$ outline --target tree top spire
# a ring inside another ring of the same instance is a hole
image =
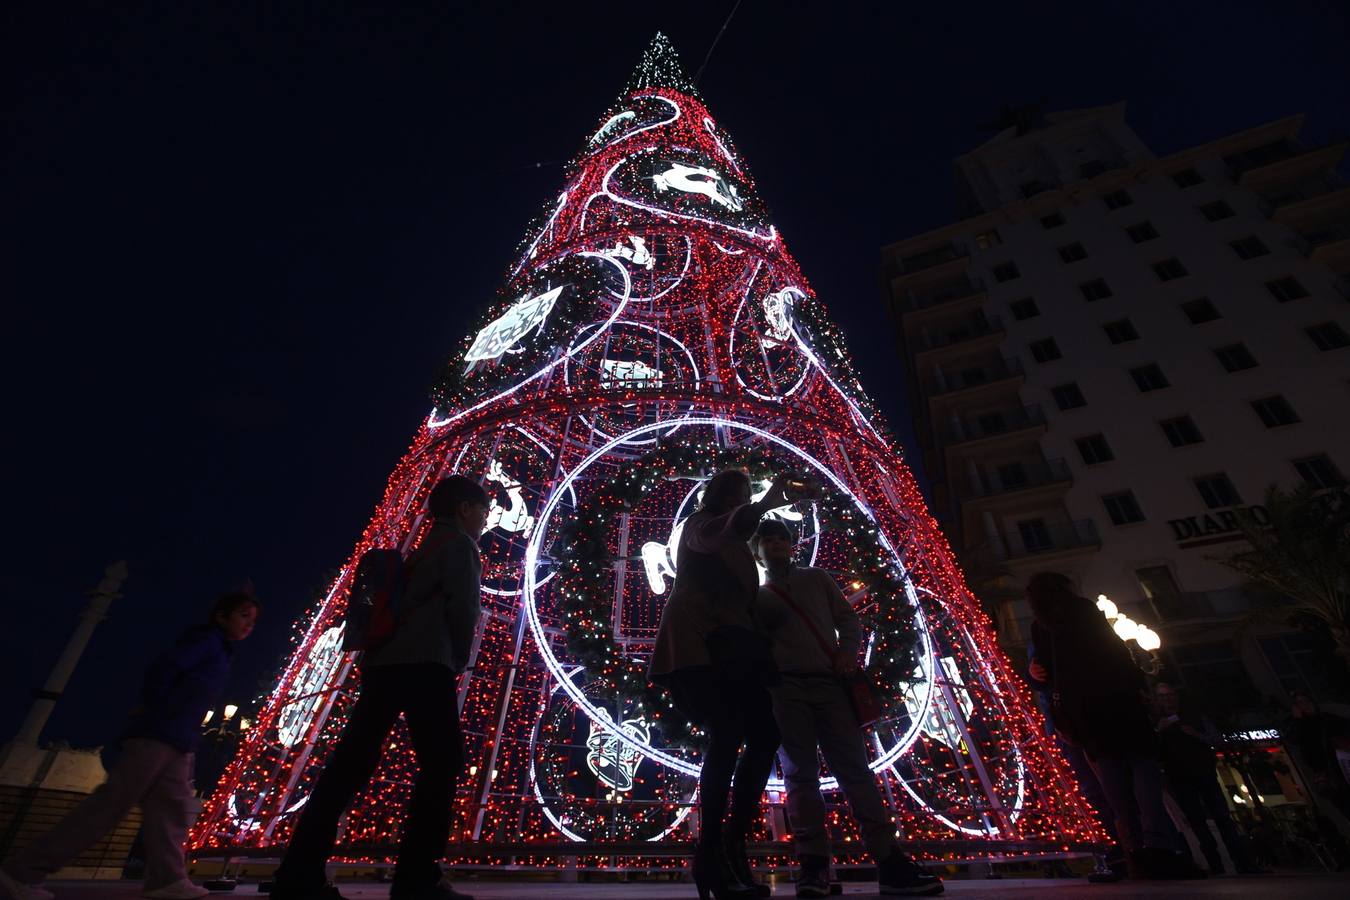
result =
[[[657,31],[645,50],[640,61],[632,73],[625,88],[625,93],[652,87],[666,87],[697,97],[697,90],[686,74],[677,53],[669,39],[663,32]]]

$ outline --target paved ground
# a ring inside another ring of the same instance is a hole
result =
[[[1091,885],[1081,880],[1047,879],[950,880],[945,895],[969,900],[986,896],[1000,900],[1075,900],[1080,897],[1095,900],[1133,900],[1137,898],[1184,897],[1219,898],[1262,897],[1266,900],[1313,900],[1317,898],[1350,898],[1350,873],[1335,875],[1279,875],[1250,878],[1221,878],[1198,882],[1130,883]],[[468,880],[457,882],[457,888],[471,893],[477,900],[506,900],[540,898],[551,900],[689,900],[697,896],[692,885],[673,883],[594,883],[564,884],[551,881]],[[51,882],[58,900],[132,900],[139,896],[138,885],[128,882]],[[388,895],[387,884],[340,884],[344,896],[353,900],[384,900]],[[844,896],[851,898],[878,897],[872,885],[847,884]],[[792,883],[778,882],[773,897],[793,897]],[[242,897],[258,897],[255,885],[242,885],[233,893]],[[221,900],[232,895],[216,894]]]

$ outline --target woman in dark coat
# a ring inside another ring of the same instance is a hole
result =
[[[1117,818],[1117,831],[1126,851],[1132,877],[1163,878],[1203,877],[1203,871],[1175,852],[1179,836],[1165,808],[1157,739],[1144,697],[1146,683],[1127,646],[1116,635],[1094,603],[1076,594],[1065,575],[1047,572],[1033,575],[1025,592],[1033,615],[1032,634],[1037,656],[1031,662],[1031,678],[1049,687],[1052,722],[1061,737],[1083,750]]]
[[[663,612],[650,669],[651,679],[668,687],[679,710],[708,733],[709,741],[700,777],[700,838],[694,862],[694,875],[701,899],[768,895],[752,883],[744,842],[757,812],[780,740],[766,686],[777,678],[767,638],[757,628],[751,615],[759,584],[758,569],[747,542],[765,513],[789,502],[785,492],[786,480],[779,477],[760,501],[752,503],[751,481],[743,470],[726,470],[709,480],[698,510],[686,520],[677,548],[675,581]],[[734,774],[735,790],[726,816]]]

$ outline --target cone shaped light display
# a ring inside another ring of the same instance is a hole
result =
[[[360,691],[359,667],[341,649],[344,607],[356,559],[370,547],[414,548],[426,533],[425,498],[437,479],[456,471],[480,479],[494,496],[483,551],[482,616],[470,669],[459,683],[467,757],[457,793],[450,858],[561,865],[566,857],[610,860],[660,856],[697,835],[697,782],[703,737],[644,675],[673,572],[673,548],[709,474],[743,466],[761,488],[776,471],[818,483],[821,495],[773,511],[798,535],[797,559],[832,572],[866,624],[863,662],[883,701],[885,716],[864,730],[871,766],[903,836],[928,856],[979,857],[999,852],[1053,852],[1105,840],[1014,668],[1002,654],[896,446],[861,388],[839,333],[772,225],[744,161],[684,75],[669,43],[658,34],[617,103],[605,113],[566,173],[564,187],[530,227],[495,302],[454,352],[434,391],[434,408],[391,478],[373,519],[325,597],[297,626],[294,651],[190,834],[197,853],[281,852]],[[373,777],[343,819],[337,854],[348,859],[388,860],[396,845],[417,764],[401,722],[392,732]],[[831,778],[824,778],[837,854],[861,860],[857,831]],[[786,841],[781,778],[774,773],[752,841]]]

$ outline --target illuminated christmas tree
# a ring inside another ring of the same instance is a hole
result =
[[[434,393],[434,409],[390,478],[384,499],[331,589],[298,626],[294,653],[190,836],[199,853],[282,847],[359,690],[359,671],[341,650],[344,604],[356,558],[370,547],[415,547],[429,524],[422,514],[430,486],[451,471],[482,477],[494,496],[484,550],[483,617],[473,667],[460,684],[469,761],[459,789],[451,857],[559,864],[565,856],[611,860],[596,844],[650,842],[653,859],[694,835],[700,737],[643,674],[673,572],[672,549],[709,473],[741,465],[765,485],[772,471],[798,472],[824,485],[823,497],[774,511],[801,535],[800,559],[834,572],[867,624],[866,666],[884,699],[888,715],[867,729],[872,764],[906,836],[930,855],[961,857],[1067,848],[1104,838],[1044,733],[1043,723],[963,579],[900,454],[862,389],[837,331],[771,223],[743,160],[704,106],[664,37],[657,35],[624,91],[567,169],[562,192],[531,226],[494,305],[452,358]],[[396,840],[414,761],[402,727],[391,736],[378,772],[345,819],[338,852],[348,858],[386,859]],[[774,778],[754,838],[785,841],[780,779]],[[857,837],[845,810],[831,816],[838,838]]]

